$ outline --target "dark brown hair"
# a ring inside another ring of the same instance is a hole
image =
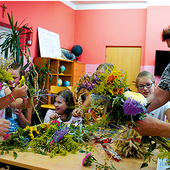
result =
[[[163,29],[161,37],[163,42],[164,41],[165,41],[170,38],[170,24],[167,28]]]
[[[65,122],[70,120],[72,116],[72,112],[73,112],[75,104],[73,94],[70,90],[64,90],[59,92],[58,92],[56,96],[62,96],[63,97],[65,101],[68,106],[65,112],[67,116],[66,118],[61,121]]]

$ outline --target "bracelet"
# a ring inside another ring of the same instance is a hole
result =
[[[12,102],[16,102],[16,99],[13,97],[15,96],[10,93],[9,95],[12,101]]]
[[[14,104],[15,108],[17,108],[16,105],[15,101],[16,102],[15,96],[14,98],[14,94],[13,96],[11,93],[9,94],[10,98]]]

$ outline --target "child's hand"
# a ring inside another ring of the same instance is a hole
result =
[[[28,108],[32,107],[31,100],[30,98],[23,98],[23,106],[24,108]]]
[[[22,109],[13,109],[13,112],[18,116],[20,116],[22,113]]]
[[[39,100],[37,96],[36,97],[34,93],[33,96],[33,103],[35,107],[37,105]]]
[[[81,109],[77,108],[75,110],[74,108],[72,115],[75,117],[81,117]]]
[[[10,124],[10,122],[8,120],[4,119],[0,119],[0,136],[2,136],[6,135],[6,134],[8,131]]]
[[[58,115],[57,113],[52,113],[54,114],[50,115],[50,120],[57,119],[62,115]]]
[[[27,91],[28,87],[25,85],[24,84],[21,88],[17,87],[19,86],[17,85],[12,92],[13,95],[15,99],[20,98],[27,96]]]

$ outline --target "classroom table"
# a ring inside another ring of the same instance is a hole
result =
[[[12,151],[11,150],[9,154],[0,155],[0,162],[12,165],[29,169],[38,170],[66,170],[90,170],[95,169],[96,164],[92,163],[92,166],[87,166],[89,167],[82,166],[82,161],[85,155],[85,153],[76,152],[78,153],[76,154],[72,154],[70,153],[66,156],[62,156],[58,155],[52,158],[49,157],[49,155],[44,155],[38,154],[31,152],[17,152],[19,156],[15,159],[14,159]],[[143,159],[131,158],[126,158],[122,156],[122,157],[121,161],[117,162],[113,160],[112,159],[112,164],[114,165],[117,170],[139,170],[141,165],[143,161]],[[93,144],[94,153],[93,154],[97,160],[101,163],[104,163],[104,159],[106,154],[101,145],[99,144]],[[157,164],[154,162],[152,160],[148,167],[143,168],[142,170],[156,170]]]

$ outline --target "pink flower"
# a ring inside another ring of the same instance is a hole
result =
[[[83,158],[82,165],[85,166],[86,158]]]
[[[83,159],[82,164],[84,166],[91,166],[92,161],[93,163],[92,154],[91,153],[87,153]]]
[[[0,83],[0,89],[1,91],[3,86],[1,82]]]
[[[57,120],[53,120],[51,123],[51,124],[55,124],[56,123],[58,127],[60,124],[61,123]]]
[[[10,135],[13,136],[10,134],[6,134],[3,139],[3,140],[7,140],[8,139]]]

